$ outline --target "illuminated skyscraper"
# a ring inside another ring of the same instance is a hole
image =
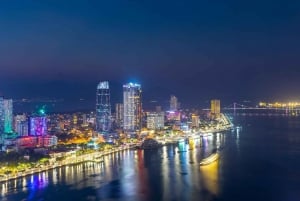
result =
[[[47,135],[47,117],[45,116],[33,116],[35,117],[30,117],[30,122],[29,126],[30,126],[29,130],[29,134],[32,136],[43,136]]]
[[[218,100],[214,99],[216,100],[211,100],[211,114],[213,118],[217,118],[220,117],[220,100]]]
[[[123,104],[119,103],[117,103],[115,108],[116,116],[116,123],[118,127],[122,127],[123,125],[123,121],[124,109]]]
[[[173,95],[171,95],[170,102],[170,111],[177,111],[179,109],[179,105],[177,97],[176,97]]]
[[[150,129],[156,130],[161,129],[165,128],[164,127],[164,112],[148,112],[147,115],[147,128]]]
[[[33,114],[29,119],[29,135],[32,136],[46,136],[47,134],[47,118],[46,113],[44,108],[40,108],[37,112],[38,113]]]
[[[18,133],[19,136],[28,136],[28,122],[27,118],[25,114],[21,115],[16,115],[14,118],[14,131]]]
[[[13,122],[13,103],[12,99],[4,99],[3,105],[5,106],[3,106],[4,112],[4,132],[6,133],[10,133],[14,130],[12,128]]]
[[[2,139],[4,132],[5,117],[4,106],[4,98],[2,97],[0,97],[0,135]]]
[[[13,103],[12,99],[5,99],[2,97],[0,97],[0,134],[6,133],[10,133],[14,130],[12,128],[13,120]]]
[[[200,124],[199,116],[194,114],[192,114],[192,127],[195,128],[199,128],[199,122]]]
[[[142,92],[140,84],[130,83],[123,85],[123,102],[124,110],[123,123],[123,127],[124,131],[129,133],[139,131],[141,128],[142,111],[141,92]]]
[[[0,97],[0,144],[2,145],[8,133],[12,133],[12,124],[13,118],[12,113],[13,107],[12,100],[10,99],[5,99],[2,97]]]
[[[109,85],[108,81],[102,81],[104,82],[100,82],[97,87],[96,98],[96,129],[98,133],[102,134],[106,134],[110,131],[111,127],[111,112],[110,93]]]

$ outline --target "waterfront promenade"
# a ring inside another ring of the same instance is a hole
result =
[[[90,162],[102,162],[103,160],[103,156],[111,154],[117,152],[126,150],[131,148],[132,147],[130,145],[122,146],[122,147],[113,148],[110,150],[103,151],[99,151],[92,153],[85,154],[78,156],[74,155],[70,156],[65,159],[61,161],[57,161],[52,164],[40,166],[40,167],[31,168],[22,172],[18,172],[14,174],[10,174],[4,175],[0,178],[0,183],[4,182],[21,177],[34,174],[37,173],[46,171],[59,167],[80,163],[92,161]]]

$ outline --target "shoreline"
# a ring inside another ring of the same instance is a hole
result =
[[[47,171],[60,167],[65,167],[63,166],[78,164],[87,162],[91,161],[96,163],[99,162],[103,162],[103,160],[98,161],[98,158],[101,158],[107,155],[127,150],[131,149],[130,145],[125,147],[119,148],[109,151],[98,152],[76,156],[69,158],[64,161],[60,162],[56,162],[59,164],[49,165],[47,165],[43,167],[36,168],[32,168],[24,172],[19,172],[14,175],[8,175],[5,177],[1,177],[0,179],[0,183],[4,183],[9,181],[12,180],[24,177],[38,173]]]

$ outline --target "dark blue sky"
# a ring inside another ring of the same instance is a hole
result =
[[[170,94],[176,94],[184,104],[196,104],[214,97],[230,101],[241,99],[274,99],[279,100],[300,99],[299,89],[300,85],[300,1],[294,1],[202,1],[143,1],[139,0],[121,1],[112,0],[106,1],[52,1],[12,1],[8,0],[0,2],[0,91],[6,96],[14,98],[27,97],[53,97],[75,99],[84,98],[93,100],[95,95],[95,87],[98,81],[105,80],[111,81],[113,99],[117,101],[122,98],[121,87],[122,83],[135,80],[142,84],[144,100],[154,99],[167,100]]]

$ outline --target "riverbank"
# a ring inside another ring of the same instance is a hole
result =
[[[122,147],[114,148],[112,150],[106,151],[99,151],[78,156],[74,155],[67,158],[62,161],[56,162],[54,164],[46,165],[39,167],[29,169],[22,172],[18,172],[14,174],[3,175],[0,179],[0,183],[7,182],[7,181],[19,178],[38,173],[43,172],[60,167],[70,165],[87,162],[91,161],[92,162],[103,162],[103,158],[106,154],[107,155],[122,151],[127,150],[131,148],[130,146],[126,146]]]

